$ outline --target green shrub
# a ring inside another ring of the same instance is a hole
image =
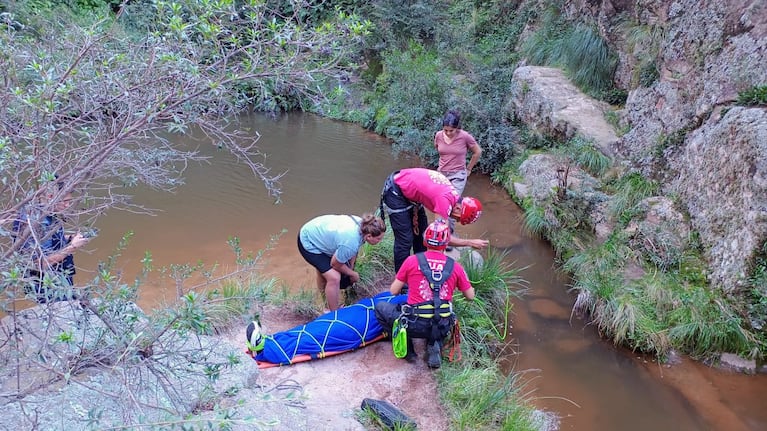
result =
[[[552,6],[548,9],[541,22],[541,26],[522,46],[522,52],[531,64],[563,68],[573,82],[586,93],[602,99],[605,95],[604,91],[614,88],[612,79],[617,63],[617,57],[595,27],[579,23],[570,23],[565,20],[556,8]]]
[[[384,72],[377,78],[375,92],[367,96],[369,100],[373,100],[377,111],[375,118],[374,131],[394,139],[394,150],[421,155],[431,142],[436,131],[435,120],[441,118],[445,111],[447,97],[453,84],[450,73],[446,71],[436,52],[429,50],[413,41],[404,52],[389,52],[384,57]]]
[[[767,106],[767,85],[762,85],[760,86],[756,86],[744,91],[740,92],[737,99],[737,104],[745,106]]]

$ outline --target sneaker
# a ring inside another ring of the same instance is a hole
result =
[[[439,343],[434,343],[427,346],[428,358],[427,363],[430,368],[440,368],[441,364],[441,347]]]
[[[264,349],[264,345],[265,339],[261,333],[261,329],[259,324],[257,321],[253,321],[246,327],[246,346],[250,352],[258,352]]]

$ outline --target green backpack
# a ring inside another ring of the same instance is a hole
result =
[[[393,324],[392,333],[392,347],[396,358],[400,359],[404,358],[407,354],[407,336],[406,325],[400,325],[400,318],[396,318]]]

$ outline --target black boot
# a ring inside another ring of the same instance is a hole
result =
[[[428,358],[427,363],[430,368],[440,368],[441,364],[441,344],[438,342],[434,342],[428,345],[427,348]]]
[[[409,336],[407,339],[407,353],[404,359],[408,362],[410,363],[414,363],[417,359],[418,357],[414,349],[413,342],[412,340]]]

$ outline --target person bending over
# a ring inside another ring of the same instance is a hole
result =
[[[326,297],[328,309],[332,311],[339,308],[340,289],[345,288],[359,281],[359,275],[354,269],[357,255],[361,246],[366,242],[372,245],[376,245],[382,240],[385,233],[386,227],[382,219],[366,212],[362,217],[354,215],[324,215],[313,218],[302,226],[298,234],[297,245],[300,253],[305,260],[316,269],[316,278],[318,290]]]
[[[397,272],[406,258],[410,255],[411,249],[416,253],[424,251],[423,240],[423,232],[428,224],[426,209],[445,220],[452,218],[464,225],[474,223],[482,214],[482,205],[478,199],[471,197],[459,198],[457,193],[447,178],[439,172],[423,168],[411,168],[395,171],[386,179],[381,195],[381,214],[387,212],[394,235],[394,268]],[[488,241],[483,239],[463,239],[452,236],[449,246],[469,246],[476,249],[482,249],[488,245]]]

